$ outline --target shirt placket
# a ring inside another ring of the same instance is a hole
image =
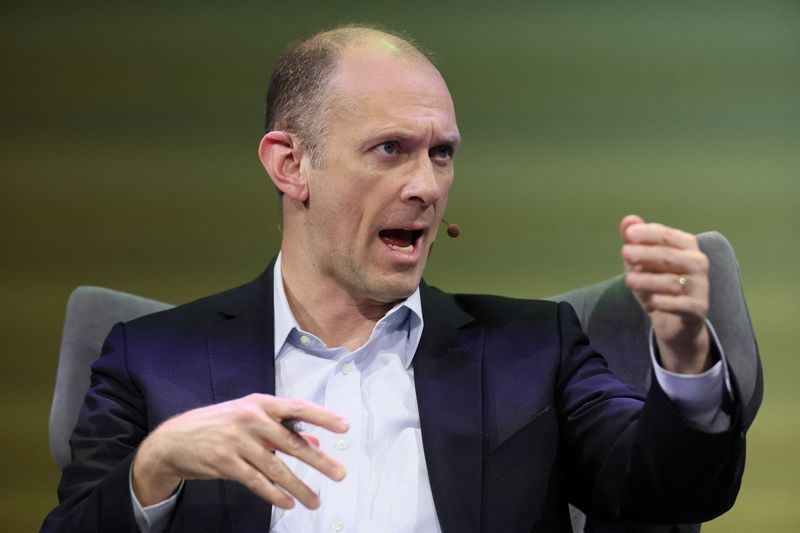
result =
[[[344,465],[347,473],[343,480],[336,482],[323,476],[320,497],[323,502],[320,531],[338,533],[352,531],[356,531],[356,524],[359,471],[359,463],[362,447],[362,393],[360,383],[360,372],[352,356],[341,360],[328,380],[325,392],[325,406],[342,415],[349,421],[350,426],[348,432],[343,434],[327,433],[325,439],[324,450]]]

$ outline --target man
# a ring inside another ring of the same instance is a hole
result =
[[[587,342],[569,305],[442,293],[420,281],[447,203],[460,136],[449,91],[439,72],[419,50],[402,38],[369,28],[347,27],[313,36],[285,54],[274,69],[267,101],[267,127],[258,154],[280,195],[284,225],[280,254],[261,277],[242,287],[113,328],[93,371],[93,381],[71,442],[75,461],[66,467],[59,490],[60,506],[45,520],[44,530],[309,531],[569,531],[568,501],[609,519],[667,522],[702,521],[729,508],[735,498],[743,464],[741,429],[729,377],[705,323],[708,304],[707,261],[691,235],[628,215],[621,224],[627,282],[652,319],[659,357],[654,384],[646,402],[614,377]],[[306,432],[292,429],[299,420]]]

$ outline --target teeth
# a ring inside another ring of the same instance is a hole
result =
[[[390,248],[401,253],[407,254],[411,254],[413,252],[414,248],[413,244],[408,246],[402,247],[387,243]]]

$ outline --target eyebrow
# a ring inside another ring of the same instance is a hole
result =
[[[370,139],[389,138],[402,142],[415,142],[419,137],[405,129],[387,129],[383,130],[377,130],[370,135]],[[443,136],[442,140],[436,142],[436,145],[448,145],[455,148],[461,145],[461,136],[457,133],[451,133]]]
[[[455,148],[460,146],[461,142],[461,138],[459,134],[452,134],[454,135],[449,135],[445,137],[445,141],[441,144],[447,144]]]

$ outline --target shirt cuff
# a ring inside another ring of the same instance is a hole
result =
[[[129,474],[129,487],[133,508],[135,520],[139,530],[142,533],[159,533],[165,529],[169,518],[176,504],[177,499],[184,485],[183,479],[171,497],[161,502],[145,507],[142,506],[134,492],[132,484],[132,465]]]
[[[720,433],[730,429],[730,414],[723,409],[724,397],[731,397],[730,377],[726,357],[722,346],[710,321],[706,320],[710,338],[720,357],[719,361],[706,372],[699,374],[680,374],[669,371],[662,367],[658,358],[654,332],[651,327],[650,338],[650,353],[656,379],[663,390],[675,406],[680,415],[697,428],[710,433]]]

